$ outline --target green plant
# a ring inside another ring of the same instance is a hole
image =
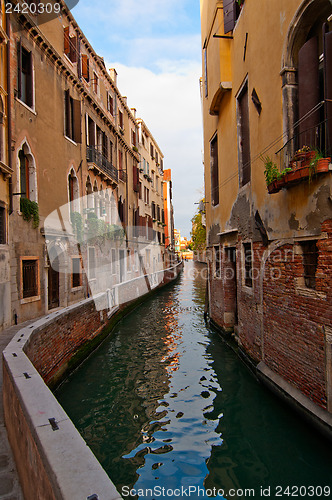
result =
[[[276,180],[278,180],[280,174],[277,166],[268,155],[265,157],[260,157],[263,162],[265,167],[264,172],[267,187],[269,185]]]
[[[132,147],[132,148],[134,152],[138,152],[138,148],[135,146]]]
[[[315,155],[312,159],[309,164],[309,183],[311,182],[312,176],[312,175],[316,173],[316,169],[319,158],[320,159],[324,157],[324,154],[320,151],[318,150],[319,149],[315,150]]]
[[[277,180],[279,180],[283,178],[286,174],[292,171],[292,168],[288,167],[284,169],[279,173],[278,174]]]
[[[23,215],[23,219],[27,221],[33,220],[32,224],[33,228],[37,228],[39,225],[39,208],[37,203],[26,198],[21,197],[20,200],[20,211],[21,211]]]
[[[79,243],[83,241],[83,222],[81,214],[78,212],[71,212],[70,216],[73,229],[75,235]]]

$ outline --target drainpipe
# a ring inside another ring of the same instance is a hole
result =
[[[7,62],[6,60],[7,68],[7,122],[8,128],[8,165],[11,170],[12,168],[12,156],[11,152],[12,136],[12,119],[11,100],[11,96],[10,59],[10,47],[11,43],[10,32],[10,16],[7,12],[6,17],[6,33],[8,37],[7,46]],[[10,176],[9,181],[9,214],[13,213],[13,193],[12,176]]]

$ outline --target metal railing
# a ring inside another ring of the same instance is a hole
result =
[[[94,146],[87,146],[87,161],[94,164],[104,173],[110,177],[115,181],[118,182],[119,177],[117,169],[113,166],[111,162]]]
[[[296,133],[299,128],[298,123],[294,134],[275,154],[278,159],[278,163],[280,170],[282,170],[290,165],[290,163],[294,156],[299,150],[308,151],[316,151],[322,153],[324,157],[331,157],[332,153],[332,147],[330,134],[328,124],[328,120],[323,120],[315,125],[306,129]],[[323,103],[313,111],[317,112]],[[304,118],[306,119],[311,116],[309,114]]]

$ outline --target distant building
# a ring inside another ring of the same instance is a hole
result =
[[[180,230],[174,229],[174,244],[175,252],[179,254],[181,250],[181,239]]]
[[[168,170],[164,170],[163,184],[164,206],[165,228],[165,248],[169,251],[173,252],[175,247],[174,238],[174,212],[172,199],[173,197],[172,189],[171,169],[166,169]]]
[[[281,0],[277,2],[218,0],[201,0],[202,48],[203,67],[201,85],[201,95],[203,104],[206,223],[209,264],[209,313],[212,321],[225,330],[234,331],[241,347],[256,362],[299,391],[320,407],[332,412],[332,262],[331,257],[332,239],[331,166],[332,144],[332,4],[327,0]]]
[[[11,14],[9,63],[11,88],[6,91],[6,27],[3,7],[0,27],[1,69],[0,101],[1,155],[0,206],[1,252],[5,257],[0,262],[0,299],[2,303],[2,316],[10,311],[10,297],[13,313],[10,322],[20,322],[43,315],[54,309],[66,306],[103,291],[112,290],[115,285],[135,278],[142,273],[154,273],[163,269],[165,248],[163,184],[163,154],[143,120],[137,119],[135,109],[129,109],[126,98],[118,91],[116,70],[106,68],[103,58],[96,54],[64,2],[60,2],[62,15],[43,23],[38,23],[39,18],[32,13],[16,11]],[[11,268],[8,272],[8,209],[11,258]],[[0,328],[9,318],[0,318]],[[7,134],[8,116],[11,123]]]

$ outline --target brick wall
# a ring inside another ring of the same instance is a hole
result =
[[[304,282],[304,270],[301,243],[297,241],[270,244],[267,249],[260,243],[253,243],[252,288],[244,285],[244,259],[241,240],[236,244],[237,277],[237,309],[238,323],[236,329],[240,345],[255,362],[264,361],[266,365],[288,382],[298,389],[317,405],[327,408],[327,389],[326,384],[328,367],[326,363],[327,347],[326,332],[332,329],[332,220],[324,221],[321,230],[322,238],[317,238],[318,258],[315,289],[309,289]],[[213,321],[226,330],[232,326],[228,321],[230,317],[226,314],[235,309],[234,292],[234,281],[225,279],[225,275],[231,267],[225,258],[221,260],[221,279],[213,276],[211,264],[209,273],[210,287],[210,316]]]

